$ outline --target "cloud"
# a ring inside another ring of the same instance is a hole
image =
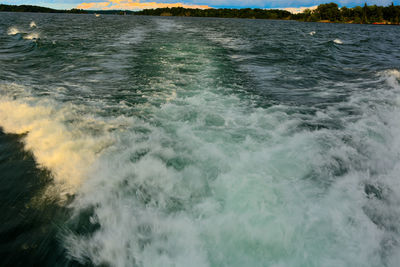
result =
[[[147,9],[179,7],[190,8],[207,9],[212,8],[207,5],[186,4],[180,3],[167,3],[145,2],[140,2],[140,0],[134,1],[136,0],[109,0],[106,2],[95,2],[83,3],[79,4],[76,8],[81,9],[86,9],[109,10],[138,10]]]
[[[90,3],[83,3],[78,5],[77,8],[80,9],[102,9],[107,7],[110,3],[108,2],[92,2]]]
[[[316,9],[318,7],[316,4],[315,6],[307,7],[302,7],[294,8],[296,7],[283,8],[281,9],[291,12],[292,14],[296,14],[301,13],[305,10],[307,9],[312,10]]]

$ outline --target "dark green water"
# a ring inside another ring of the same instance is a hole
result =
[[[399,266],[400,262],[400,57],[399,48],[400,28],[393,26],[351,25],[259,20],[112,16],[0,13],[0,265],[5,266]]]

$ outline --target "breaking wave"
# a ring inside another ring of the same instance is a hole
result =
[[[29,40],[34,40],[39,39],[40,35],[37,33],[30,33],[26,35],[22,38]]]
[[[304,121],[303,116],[295,112],[288,116],[289,106],[274,106],[268,109],[254,109],[246,114],[238,99],[205,92],[185,100],[191,109],[171,103],[165,104],[161,109],[162,114],[169,114],[161,124],[168,125],[169,130],[147,125],[138,126],[142,130],[123,134],[112,150],[102,155],[89,179],[82,186],[79,197],[73,205],[78,212],[95,207],[89,222],[102,227],[90,237],[71,234],[66,238],[70,254],[83,263],[88,257],[96,265],[128,266],[134,264],[141,266],[204,266],[225,264],[227,259],[218,255],[230,255],[230,266],[256,266],[267,259],[271,262],[279,261],[283,265],[316,263],[321,266],[328,261],[338,265],[370,263],[372,267],[383,260],[377,255],[388,254],[384,261],[396,263],[399,247],[389,239],[400,237],[385,221],[375,222],[376,216],[396,213],[396,205],[400,200],[391,190],[398,192],[396,176],[400,167],[397,152],[400,148],[400,124],[395,120],[400,111],[396,101],[391,105],[370,105],[375,101],[382,102],[398,99],[398,70],[390,70],[378,74],[391,89],[355,95],[336,109],[320,112],[312,120],[324,120],[338,116],[342,109],[359,108],[359,118],[344,121],[344,129],[340,132],[324,129],[313,131],[295,131]],[[378,208],[385,198],[393,202],[383,211]],[[181,120],[187,112],[196,115],[194,120]],[[317,251],[310,259],[300,252]],[[330,235],[335,236],[335,241],[328,241]],[[342,248],[352,246],[351,252]],[[215,99],[212,104],[204,99]],[[230,109],[225,103],[231,103]],[[282,254],[286,250],[287,257]]]
[[[337,44],[343,44],[343,42],[339,39],[334,39],[333,42]]]
[[[7,32],[8,35],[15,35],[19,33],[21,33],[19,29],[18,28],[13,26],[14,27],[10,27]]]
[[[346,43],[357,43],[345,31],[354,27],[340,28],[342,32],[333,32],[339,25],[317,24],[311,28],[309,24],[284,21],[162,18],[118,16],[106,16],[87,28],[89,16],[76,16],[71,27],[50,27],[39,17],[34,19],[42,26],[39,33],[52,38],[34,45],[7,35],[0,68],[6,77],[0,83],[0,124],[2,132],[19,134],[27,150],[31,152],[39,167],[50,171],[54,184],[69,199],[58,206],[66,210],[61,223],[51,218],[66,264],[122,266],[396,266],[400,259],[400,186],[398,182],[400,152],[400,73],[395,60],[387,64],[381,57],[395,48],[395,41],[387,47],[372,40],[367,45],[376,46],[369,56],[379,63],[371,65],[361,49],[348,45],[335,49],[330,45],[340,42],[333,36],[346,36]],[[48,217],[54,207],[36,213],[37,204],[30,212]],[[71,15],[60,15],[50,19],[67,22]],[[49,256],[32,246],[39,257]],[[22,33],[21,38],[38,31],[32,28],[29,33]],[[38,240],[49,238],[47,234],[38,234]],[[55,265],[52,255],[45,264]],[[46,224],[37,224],[40,233]],[[22,205],[30,205],[30,198]],[[15,259],[22,255],[15,251]]]
[[[64,190],[73,192],[80,185],[85,178],[91,166],[103,151],[113,143],[113,138],[109,132],[120,125],[123,121],[107,121],[92,115],[82,116],[85,108],[69,104],[63,105],[53,100],[30,96],[27,89],[14,84],[1,84],[0,89],[3,95],[0,100],[0,119],[2,129],[7,133],[25,134],[24,141],[26,148],[33,152],[38,164],[52,171],[55,181],[65,186]],[[14,99],[15,95],[19,95],[18,99]]]

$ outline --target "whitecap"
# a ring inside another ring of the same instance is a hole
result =
[[[219,95],[206,90],[184,99],[178,94],[175,100],[167,103],[153,113],[172,131],[138,121],[134,125],[146,129],[147,133],[131,130],[118,137],[114,146],[95,163],[92,175],[85,181],[73,206],[78,212],[89,207],[96,207],[89,223],[99,223],[102,227],[90,237],[71,234],[66,237],[65,243],[70,256],[82,262],[88,258],[96,265],[107,262],[114,266],[129,266],[133,262],[141,262],[143,266],[209,266],[212,260],[223,265],[226,259],[240,263],[232,266],[242,266],[240,259],[245,258],[249,266],[256,266],[265,256],[282,261],[284,266],[300,261],[304,265],[321,265],[339,255],[348,266],[370,260],[376,266],[379,260],[373,257],[384,239],[384,232],[365,215],[365,208],[373,215],[395,210],[395,205],[385,208],[376,205],[367,197],[362,185],[376,178],[384,178],[388,186],[395,185],[399,167],[389,168],[391,163],[397,164],[400,126],[397,121],[398,110],[382,105],[370,106],[377,99],[386,100],[398,95],[383,84],[385,90],[359,93],[340,106],[358,109],[363,115],[357,122],[349,121],[342,132],[328,130],[293,132],[303,120],[303,114],[287,114],[289,107],[282,105],[264,109],[243,109],[235,96]],[[286,250],[294,250],[297,246],[293,240],[320,254],[311,259],[300,256],[290,259],[267,250],[273,245]],[[318,112],[316,120],[334,118],[339,110],[333,106],[332,110]],[[254,241],[261,249],[249,258],[246,248],[240,247],[245,242],[250,243]],[[331,241],[325,236],[334,236],[338,241],[331,248],[335,253],[318,249]],[[381,72],[383,79],[400,76],[396,69]],[[338,176],[326,169],[340,170],[342,164],[353,169]],[[320,185],[312,177],[329,177],[330,186]],[[321,234],[325,239],[316,243],[311,237]],[[370,175],[366,166],[372,166],[378,175]],[[343,250],[348,244],[354,246],[354,253]],[[343,141],[346,137],[358,145]],[[192,265],[187,259],[194,259]]]
[[[337,44],[343,44],[343,42],[339,39],[334,39],[333,42]]]
[[[40,167],[44,167],[52,172],[56,185],[60,185],[60,191],[68,193],[73,193],[87,175],[92,164],[106,147],[113,143],[112,139],[107,130],[113,123],[91,115],[83,116],[85,108],[71,104],[65,105],[51,99],[41,98],[36,97],[24,87],[14,84],[2,84],[0,88],[0,119],[2,130],[7,133],[26,134],[23,140],[27,150],[31,151]],[[13,98],[18,95],[18,99]]]
[[[39,39],[39,34],[37,33],[30,33],[26,35],[22,38],[29,40],[34,40]]]
[[[400,89],[399,82],[398,82],[400,79],[400,71],[396,69],[387,69],[389,70],[385,70],[378,73],[378,76],[382,77],[386,82],[388,85],[395,89]],[[399,99],[398,97],[397,99]]]
[[[21,33],[19,29],[16,27],[13,26],[9,28],[7,32],[8,35],[15,35],[19,33]]]
[[[400,71],[396,69],[388,69],[390,70],[386,70],[378,73],[378,75],[382,76],[386,78],[388,77],[392,77],[398,79],[400,79]]]

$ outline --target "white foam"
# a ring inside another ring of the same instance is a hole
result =
[[[343,44],[343,42],[339,39],[334,39],[333,42],[337,44]]]
[[[42,99],[31,96],[21,97],[21,92],[26,95],[26,89],[15,84],[7,85],[0,85],[1,92],[6,92],[10,97],[3,95],[0,100],[0,124],[4,131],[8,133],[26,134],[24,141],[27,149],[33,152],[35,158],[40,165],[52,171],[55,181],[61,184],[65,185],[65,190],[73,190],[77,188],[85,178],[90,167],[103,150],[113,142],[111,136],[107,134],[107,130],[111,125],[93,116],[83,117],[78,114],[82,112],[80,107],[72,105],[62,105],[49,99]],[[90,131],[99,131],[101,134],[92,135]],[[18,100],[14,99],[11,94],[20,96]]]
[[[39,33],[38,33],[32,32],[34,33],[30,33],[24,36],[23,38],[29,40],[36,40],[40,38],[40,37]]]
[[[30,24],[30,28],[32,28],[37,27],[36,23],[33,21],[31,21]]]
[[[308,34],[312,36],[316,34],[316,32],[314,31],[312,31]]]
[[[399,80],[400,78],[400,71],[396,69],[391,69],[383,71],[382,71],[377,74],[380,75],[386,78],[393,78]]]
[[[198,91],[193,96],[183,97],[177,94],[173,100],[152,111],[156,126],[137,121],[134,125],[147,131],[131,131],[119,136],[117,143],[96,162],[90,178],[83,185],[73,206],[78,212],[95,206],[91,222],[102,226],[91,237],[70,234],[66,240],[70,255],[83,263],[88,257],[96,265],[128,266],[136,264],[146,266],[255,266],[265,262],[274,262],[282,266],[302,265],[331,266],[360,265],[378,266],[382,261],[379,254],[390,230],[383,229],[372,221],[364,211],[380,212],[366,196],[363,185],[381,177],[398,192],[400,185],[394,180],[400,166],[397,153],[400,149],[400,124],[396,119],[400,111],[386,106],[370,105],[376,101],[391,99],[396,89],[391,87],[381,91],[362,91],[340,107],[358,108],[362,113],[357,122],[349,121],[343,130],[298,131],[298,126],[305,119],[304,114],[293,112],[288,115],[289,107],[281,105],[265,109],[251,107],[250,103],[242,104],[240,99],[231,95],[223,95],[207,90]],[[333,106],[333,110],[319,111],[317,119],[327,119],[335,116],[341,111]],[[334,172],[343,168],[350,169],[336,177]],[[358,144],[349,144],[342,140],[346,137]],[[394,262],[397,256],[394,251],[388,260]],[[393,212],[396,205],[392,205],[387,213]],[[377,172],[374,176],[368,168]]]
[[[385,70],[378,73],[378,76],[385,80],[386,82],[389,86],[398,90],[400,90],[399,79],[400,81],[400,71],[396,69],[388,69],[390,70]],[[399,96],[394,99],[398,99]]]
[[[35,40],[40,38],[40,34],[36,32],[26,32],[22,31],[18,28],[14,26],[13,26],[8,29],[7,34],[10,35],[23,34],[23,38],[29,40]],[[32,26],[32,23],[31,24]]]
[[[19,33],[20,33],[20,31],[17,27],[13,26],[9,28],[7,32],[8,35],[15,35]]]
[[[379,225],[372,220],[374,213],[384,218],[398,212],[400,185],[398,181],[400,140],[399,110],[395,100],[398,95],[398,70],[389,70],[378,74],[379,84],[374,76],[372,87],[353,94],[347,101],[317,112],[316,116],[307,115],[291,106],[277,105],[266,108],[256,108],[252,103],[233,94],[223,93],[227,88],[216,88],[212,78],[217,64],[193,47],[181,53],[187,57],[185,63],[199,69],[193,77],[179,71],[181,65],[168,62],[168,53],[175,55],[180,48],[178,44],[165,49],[165,63],[159,66],[165,79],[155,80],[151,85],[164,90],[152,90],[149,101],[161,99],[155,107],[148,103],[135,107],[150,114],[149,124],[133,117],[103,118],[94,107],[65,104],[43,97],[35,97],[34,93],[15,85],[1,85],[3,96],[0,102],[0,123],[6,132],[27,133],[25,140],[26,147],[33,152],[39,164],[51,170],[57,182],[75,185],[75,199],[72,206],[77,217],[81,211],[93,210],[89,223],[99,225],[99,229],[91,234],[69,233],[63,241],[71,257],[81,262],[90,260],[94,265],[131,266],[257,266],[267,262],[279,266],[382,266],[382,250],[387,248],[387,262],[397,262],[399,249],[396,242],[389,243],[400,238],[384,222]],[[367,197],[363,185],[377,180],[393,191],[386,204]],[[301,123],[340,118],[343,128],[339,130],[325,129],[312,131],[301,128]],[[175,80],[190,80],[191,86],[184,89],[175,86]],[[347,109],[356,109],[360,115],[340,114]],[[129,49],[131,33],[125,39],[124,49]]]

